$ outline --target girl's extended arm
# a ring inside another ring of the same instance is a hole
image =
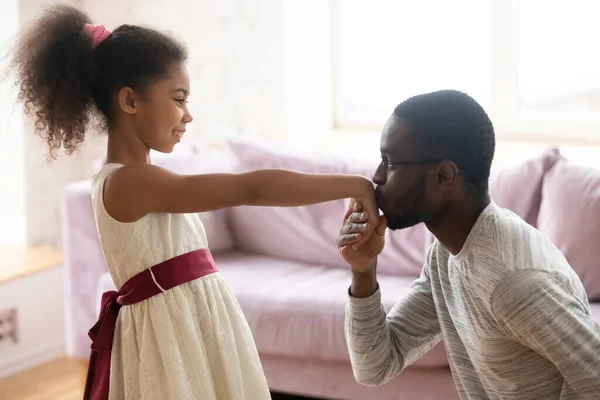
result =
[[[285,170],[260,170],[239,174],[178,175],[156,166],[140,164],[125,166],[119,169],[107,178],[104,189],[104,203],[109,214],[119,221],[128,222],[137,220],[149,213],[184,213],[201,212],[244,205],[259,206],[276,206],[291,207],[307,205],[345,198],[359,198],[375,222],[378,215],[375,203],[373,185],[367,178],[353,175],[339,175],[311,174]]]

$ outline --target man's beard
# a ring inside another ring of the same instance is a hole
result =
[[[400,230],[408,228],[416,225],[423,222],[423,218],[416,213],[412,212],[408,212],[400,217],[390,218],[388,217],[387,225],[390,230]]]
[[[416,225],[425,221],[425,216],[423,213],[423,208],[425,200],[425,181],[424,179],[413,186],[409,192],[412,193],[412,199],[410,200],[409,207],[405,202],[404,207],[400,206],[396,208],[400,210],[404,209],[401,215],[387,217],[388,221],[387,225],[390,230],[402,230]]]

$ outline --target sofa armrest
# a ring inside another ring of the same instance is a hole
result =
[[[84,358],[89,357],[91,343],[87,333],[96,321],[97,315],[96,292],[99,279],[107,270],[100,243],[91,202],[90,181],[83,181],[68,184],[63,191],[62,212],[62,231],[65,274],[65,306],[67,345],[67,352],[69,357]]]

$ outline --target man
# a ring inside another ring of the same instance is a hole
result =
[[[346,316],[346,335],[355,377],[363,385],[381,385],[398,374],[440,341],[444,341],[457,390],[462,399],[600,399],[600,327],[591,315],[589,304],[581,282],[557,248],[539,232],[511,212],[497,206],[488,195],[488,180],[495,147],[495,136],[491,121],[480,105],[466,94],[454,91],[441,91],[413,97],[398,105],[384,128],[381,140],[381,163],[373,176],[379,205],[383,214],[377,227],[367,226],[359,204],[351,205],[338,240],[339,250],[351,267],[352,277]],[[397,303],[387,315],[382,305],[376,274],[377,255],[383,250],[386,225],[393,230],[406,228],[422,222],[437,238],[430,248],[420,277],[414,281],[408,294]],[[352,246],[363,233],[374,230],[369,241],[355,250]]]

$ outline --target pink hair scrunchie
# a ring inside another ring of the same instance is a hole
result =
[[[92,40],[92,49],[94,49],[106,39],[112,32],[108,30],[102,25],[94,25],[85,23],[84,27],[84,31]]]

